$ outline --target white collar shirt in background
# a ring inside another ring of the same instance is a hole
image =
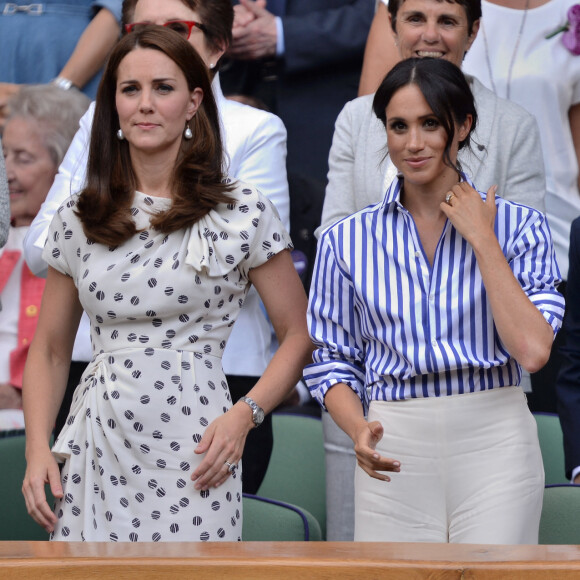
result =
[[[525,11],[504,7],[482,0],[482,26],[463,63],[463,72],[475,75],[489,90],[495,88],[499,97],[506,98],[511,68],[511,79],[509,83],[510,99],[530,112],[538,122],[546,174],[546,188],[545,207],[563,279],[567,279],[569,242],[571,222],[580,215],[580,194],[578,188],[578,165],[568,118],[569,109],[580,102],[580,56],[575,56],[563,45],[561,33],[550,39],[544,37],[567,22],[567,12],[576,0],[552,0],[541,6],[528,10],[512,65],[513,54]]]

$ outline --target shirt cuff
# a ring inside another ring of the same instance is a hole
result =
[[[275,18],[277,31],[276,52],[276,56],[279,57],[283,56],[285,52],[284,35],[282,21],[281,17],[277,16]]]
[[[571,483],[574,483],[574,480],[577,475],[580,474],[580,466],[578,466],[572,471],[571,478]]]

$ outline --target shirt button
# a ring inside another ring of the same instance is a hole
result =
[[[38,307],[35,305],[30,305],[26,307],[25,312],[26,316],[31,317],[35,317],[38,313]]]
[[[419,258],[421,256],[421,252],[420,251],[416,251],[415,253],[415,257]]]
[[[436,340],[432,340],[431,342],[432,346],[437,346],[437,342]]]
[[[433,302],[435,297],[434,296],[432,293],[429,297],[429,299],[432,303]]]

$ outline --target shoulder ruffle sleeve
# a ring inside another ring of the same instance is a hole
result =
[[[49,266],[70,277],[77,283],[79,263],[82,258],[82,247],[87,241],[80,221],[74,212],[77,195],[68,198],[59,208],[52,219],[42,256]]]
[[[237,182],[237,186],[230,194],[234,201],[228,204],[221,204],[193,225],[188,239],[186,263],[199,272],[206,270],[209,275],[225,276],[236,268],[247,278],[250,269],[260,266],[280,251],[293,248],[289,235],[282,223],[277,211],[270,200],[253,187],[242,182]]]

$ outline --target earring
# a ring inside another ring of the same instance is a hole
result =
[[[214,63],[210,63],[209,67],[210,69],[214,69],[215,68],[215,64]]]
[[[188,122],[184,131],[184,138],[188,140],[192,138],[193,136],[193,134],[190,128]]]
[[[119,129],[116,134],[118,140],[121,141],[125,139],[122,129]]]

